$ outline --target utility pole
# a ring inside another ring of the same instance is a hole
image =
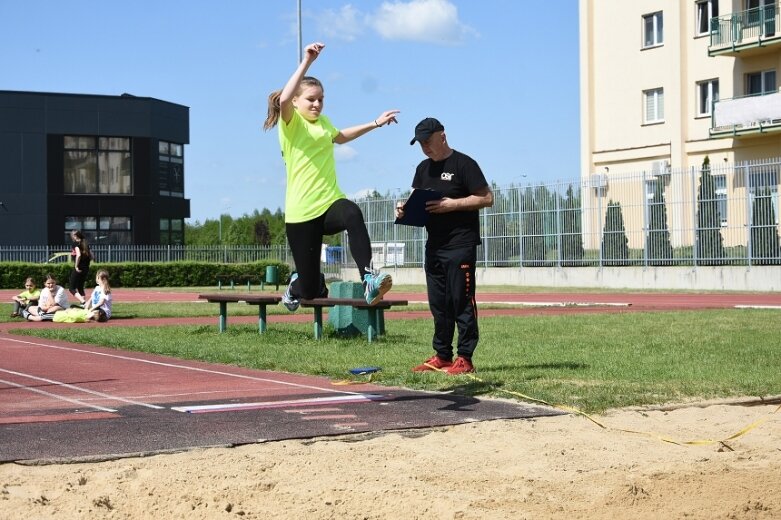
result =
[[[302,15],[301,0],[297,0],[297,9],[298,31],[298,63],[300,63],[303,59],[302,32]]]

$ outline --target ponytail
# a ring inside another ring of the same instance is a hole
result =
[[[274,127],[278,122],[281,112],[280,98],[282,90],[276,90],[269,95],[268,100],[268,114],[263,126],[264,132]]]

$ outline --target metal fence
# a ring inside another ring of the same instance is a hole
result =
[[[779,246],[779,185],[781,158],[735,164],[714,164],[698,168],[676,169],[658,161],[651,170],[622,174],[596,174],[570,181],[494,188],[495,206],[480,211],[482,243],[478,250],[479,267],[727,265],[781,265],[781,250]],[[359,200],[372,240],[374,267],[397,266],[419,267],[423,265],[426,229],[394,224],[395,202],[406,200],[407,192],[393,197]],[[96,245],[92,248],[98,262],[196,261],[234,263],[274,259],[293,265],[288,247],[232,246],[144,246]],[[67,256],[70,246],[0,246],[0,261],[48,262],[58,260],[57,253]],[[352,265],[348,247],[344,247],[340,259],[323,261],[325,276],[338,276],[340,267]]]
[[[494,187],[495,206],[480,211],[483,242],[478,251],[478,266],[489,267],[664,265],[754,265],[781,264],[779,245],[779,174],[781,158],[767,160],[681,169],[670,168],[666,163],[655,163],[652,170],[621,174],[593,174],[586,179],[522,186]],[[405,193],[396,197],[358,201],[364,213],[373,243],[375,266],[422,265],[426,235],[424,228],[393,225],[395,203],[407,199]]]
[[[217,246],[147,245],[96,245],[89,246],[96,261],[109,263],[124,262],[155,262],[188,261],[226,263],[244,263],[268,260],[293,261],[288,249],[284,246],[263,247],[259,246]],[[72,245],[63,246],[0,246],[0,261],[17,261],[38,263],[68,261]]]

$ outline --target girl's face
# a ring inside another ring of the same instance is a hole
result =
[[[322,88],[315,86],[305,86],[298,95],[293,98],[292,103],[297,110],[303,117],[309,121],[316,121],[322,112],[324,100],[324,94]]]
[[[56,280],[51,279],[47,279],[45,282],[45,284],[46,288],[51,289],[53,289],[56,285]]]

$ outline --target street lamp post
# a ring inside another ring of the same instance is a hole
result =
[[[302,33],[301,7],[301,0],[297,0],[298,30],[298,64],[303,60]]]

